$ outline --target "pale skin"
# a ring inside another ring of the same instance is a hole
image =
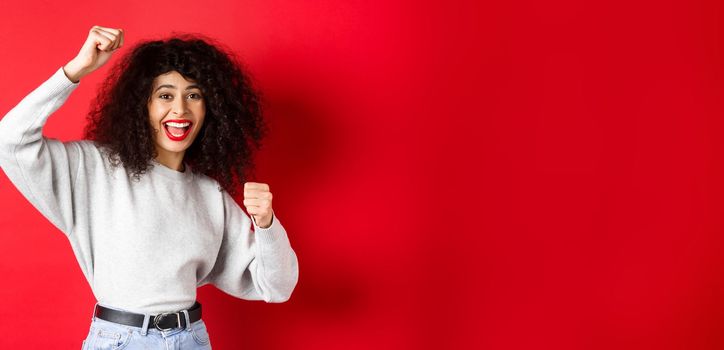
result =
[[[187,80],[175,70],[155,77],[152,93],[148,101],[149,121],[155,131],[154,142],[157,155],[155,159],[166,167],[178,171],[184,171],[183,159],[186,151],[198,134],[203,124],[205,115],[205,104],[201,89],[192,81]],[[98,26],[93,26],[90,30],[87,38],[77,55],[63,67],[64,73],[73,83],[78,83],[80,79],[96,70],[105,64],[116,50],[124,45],[124,30]],[[256,182],[245,182],[243,204],[247,212],[261,229],[271,227],[273,218],[272,195],[268,184]],[[163,122],[176,119],[186,120],[192,122],[190,134],[183,141],[174,141],[169,138],[164,130]]]

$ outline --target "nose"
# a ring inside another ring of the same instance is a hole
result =
[[[175,99],[175,100],[172,105],[172,109],[171,110],[172,114],[179,116],[182,116],[186,114],[186,102],[182,98],[180,99]]]

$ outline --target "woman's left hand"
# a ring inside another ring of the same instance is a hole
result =
[[[253,218],[260,228],[267,228],[271,226],[273,216],[272,203],[272,194],[269,189],[269,185],[264,183],[249,182],[245,182],[244,187],[244,198],[243,203],[248,213],[253,216]]]

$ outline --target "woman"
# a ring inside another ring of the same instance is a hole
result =
[[[210,283],[236,298],[280,303],[289,299],[298,279],[298,262],[285,230],[271,207],[272,195],[267,183],[244,182],[243,190],[246,215],[232,197],[237,178],[241,183],[252,164],[251,149],[258,146],[265,130],[257,95],[249,80],[232,55],[197,37],[188,36],[140,43],[112,69],[91,110],[84,140],[64,142],[42,136],[42,127],[49,116],[62,105],[84,77],[105,64],[124,43],[123,30],[94,25],[76,57],[63,66],[7,113],[0,123],[0,166],[19,191],[66,236],[97,300],[83,349],[139,349],[143,348],[210,349],[210,342],[196,297],[196,287]]]

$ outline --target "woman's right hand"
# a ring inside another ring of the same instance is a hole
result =
[[[77,83],[84,76],[91,73],[105,64],[110,58],[115,51],[123,45],[124,37],[123,29],[116,29],[98,26],[93,26],[90,30],[87,38],[76,57],[66,64],[63,68],[66,75],[72,82]]]

